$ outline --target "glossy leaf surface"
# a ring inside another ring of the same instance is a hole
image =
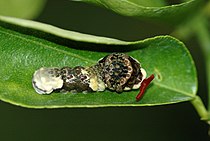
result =
[[[96,5],[101,6],[105,8],[115,12],[122,15],[132,17],[138,18],[140,19],[145,18],[153,20],[160,20],[170,22],[177,22],[184,19],[188,16],[195,12],[199,7],[200,3],[202,3],[202,0],[190,0],[186,2],[183,2],[179,4],[169,5],[165,5],[164,1],[157,0],[151,0],[147,1],[143,0],[75,0],[77,1],[81,1],[89,3],[92,3]]]
[[[197,91],[197,78],[194,63],[185,45],[176,39],[169,36],[158,36],[156,37],[134,42],[128,42],[107,38],[83,34],[64,30],[48,25],[35,22],[4,17],[0,17],[0,66],[0,99],[13,104],[33,108],[47,108],[70,107],[92,107],[115,106],[146,106],[167,104],[176,103],[193,99]],[[147,72],[148,76],[155,73],[155,78],[147,90],[143,98],[138,102],[136,102],[135,98],[138,93],[138,90],[133,90],[119,94],[107,90],[104,92],[95,92],[87,94],[77,93],[79,94],[70,94],[53,93],[50,95],[40,95],[35,92],[31,83],[33,72],[43,66],[48,67],[54,66],[59,67],[68,66],[73,67],[78,65],[85,66],[93,65],[97,60],[111,52],[117,52],[122,51],[130,55],[140,61],[142,66]]]

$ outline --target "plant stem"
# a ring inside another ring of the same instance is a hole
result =
[[[201,118],[201,120],[204,120],[208,122],[210,119],[210,117],[208,116],[210,116],[203,103],[199,96],[196,96],[195,99],[194,98],[191,102],[195,108],[197,112]]]
[[[196,34],[199,43],[202,51],[205,58],[206,72],[207,83],[208,95],[208,112],[199,96],[195,96],[197,97],[193,100],[191,102],[197,111],[200,116],[202,120],[206,120],[210,126],[210,32],[208,29],[208,23],[207,18],[210,14],[209,15],[210,7],[210,1],[208,1],[208,2],[201,11],[200,13],[199,13],[193,18],[191,20],[184,24],[180,26],[173,32],[172,31],[172,36],[174,36],[180,39],[185,40],[189,39],[191,35]]]
[[[206,16],[210,16],[210,1],[208,1],[205,5],[202,11],[204,15],[205,14]]]
[[[205,58],[206,68],[207,83],[208,93],[208,110],[210,110],[210,33],[208,32],[207,21],[205,18],[206,17],[201,16],[197,23],[196,22],[196,27],[193,29],[196,31],[199,43],[200,43],[201,47],[202,50]]]

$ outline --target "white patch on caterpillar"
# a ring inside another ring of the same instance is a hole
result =
[[[58,73],[53,74],[51,73],[56,71],[54,70],[57,68],[40,68],[39,70],[35,71],[34,75],[33,76],[32,83],[34,88],[37,93],[42,94],[49,94],[54,90],[62,88],[63,84],[63,79],[62,81],[61,75],[56,74]]]
[[[98,90],[96,91],[104,91],[106,87],[104,82],[100,79],[98,79]]]
[[[139,83],[134,85],[132,88],[132,89],[136,89],[140,88],[142,82],[146,77],[147,74],[146,71],[142,68],[140,69],[142,74],[142,79],[140,83],[139,81]]]
[[[97,76],[94,76],[90,78],[90,82],[89,86],[93,91],[97,91],[98,89],[98,85]]]

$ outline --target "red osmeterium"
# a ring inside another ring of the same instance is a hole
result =
[[[136,97],[136,101],[138,101],[142,98],[147,87],[151,82],[154,78],[154,74],[153,74],[148,78],[144,79],[142,83],[141,82],[140,91],[139,93]]]

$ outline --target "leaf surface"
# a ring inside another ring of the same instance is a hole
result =
[[[183,43],[172,37],[168,36],[159,36],[139,41],[131,42],[127,42],[109,38],[88,35],[61,29],[46,24],[23,20],[4,17],[0,17],[0,75],[0,99],[13,104],[33,108],[49,108],[72,107],[93,107],[116,106],[149,106],[176,103],[191,100],[194,98],[197,91],[197,77],[194,63],[190,54]],[[148,76],[155,73],[155,78],[147,90],[143,98],[138,102],[135,101],[135,97],[138,93],[138,90],[127,91],[120,94],[107,90],[103,92],[96,92],[85,94],[80,93],[76,94],[71,94],[53,93],[49,95],[40,95],[35,92],[32,86],[32,76],[34,71],[44,66],[47,67],[59,67],[68,66],[72,67],[80,65],[83,66],[87,66],[95,64],[97,60],[112,52],[118,52],[122,51],[130,55],[140,61],[142,66],[147,72]]]
[[[40,13],[44,7],[46,0],[0,0],[0,15],[15,17],[29,19],[33,19],[37,17]]]
[[[190,15],[197,12],[195,10],[200,8],[199,5],[204,1],[202,0],[190,0],[179,4],[169,5],[165,5],[164,1],[156,0],[147,0],[149,1],[141,0],[75,0],[94,4],[105,8],[122,15],[141,19],[143,18],[155,20],[159,20],[173,23],[175,22],[176,23],[180,21],[185,19]]]

